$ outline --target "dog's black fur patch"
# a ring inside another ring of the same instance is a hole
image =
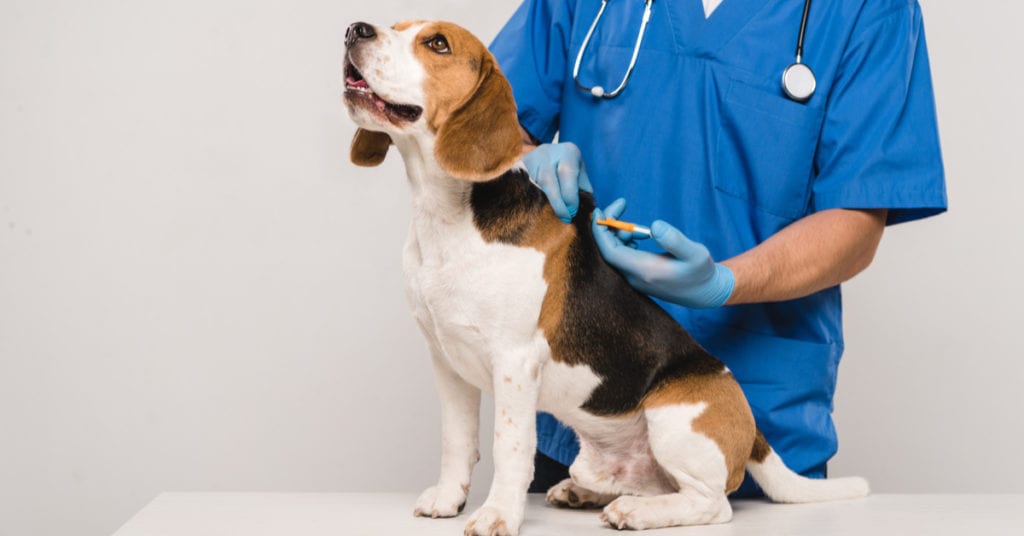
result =
[[[571,364],[586,364],[603,380],[582,407],[595,415],[615,415],[635,411],[649,392],[663,383],[688,376],[721,374],[725,366],[700,346],[672,317],[649,297],[632,288],[621,274],[605,262],[594,240],[591,227],[591,215],[595,207],[594,197],[581,190],[579,211],[571,224],[576,231],[568,253],[568,286],[563,316],[556,334],[546,333],[553,350],[562,349],[553,359]],[[522,225],[507,225],[511,221],[536,221],[544,211],[552,210],[544,193],[531,183],[525,170],[511,170],[495,180],[474,184],[469,201],[479,228],[502,230],[492,238],[500,242],[519,245],[527,229]]]

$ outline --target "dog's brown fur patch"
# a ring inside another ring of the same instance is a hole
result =
[[[426,25],[418,33],[414,40],[414,53],[426,72],[424,91],[428,101],[424,115],[431,130],[437,132],[445,123],[452,112],[473,97],[481,81],[480,70],[482,59],[487,52],[484,46],[467,31],[453,24],[440,22]],[[434,36],[443,36],[449,43],[450,53],[446,54],[436,53],[426,43]]]
[[[746,462],[750,459],[756,437],[763,438],[757,430],[752,413],[744,402],[745,398],[738,384],[730,373],[724,372],[720,374],[687,376],[662,384],[651,391],[643,402],[644,409],[681,404],[707,403],[703,413],[692,422],[693,430],[715,441],[725,458],[728,473],[726,493],[730,493],[738,489],[743,480]]]
[[[558,331],[561,321],[564,316],[565,302],[568,291],[568,283],[569,273],[568,266],[569,248],[576,236],[575,228],[560,221],[552,211],[544,211],[525,239],[523,245],[540,251],[545,254],[544,275],[547,287],[542,304],[538,324],[551,345],[552,358],[557,361],[563,361],[567,356],[566,348],[556,342],[561,339],[554,336]]]
[[[491,54],[479,40],[465,29],[451,23],[439,22],[423,26],[414,41],[414,53],[427,72],[423,90],[427,98],[424,116],[429,128],[436,133],[435,155],[442,168],[456,177],[471,180],[487,180],[497,177],[519,159],[522,148],[515,103],[511,88]],[[443,36],[449,45],[448,53],[440,53],[427,46],[437,36]]]

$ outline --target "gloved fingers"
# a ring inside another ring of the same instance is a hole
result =
[[[625,245],[631,248],[636,249],[638,248],[638,242],[637,244],[635,233],[627,231],[614,229],[608,229],[615,234],[616,238],[622,242]]]
[[[635,240],[642,240],[650,238],[649,234],[635,231],[616,230],[615,232],[619,239],[625,243],[633,245],[631,247],[636,248]],[[620,219],[625,212],[627,205],[625,198],[619,198],[610,204],[604,211],[607,217],[615,219]]]
[[[604,209],[605,218],[619,219],[624,214],[627,204],[626,200],[623,198],[618,198]]]
[[[660,297],[666,296],[668,289],[676,274],[676,269],[681,262],[669,259],[657,254],[624,246],[616,249],[612,259],[605,258],[613,266],[620,270],[626,277],[631,286],[645,293]]]
[[[523,161],[531,178],[544,192],[556,215],[564,222],[570,222],[577,214],[580,202],[579,193],[580,188],[592,192],[589,178],[583,168],[582,156],[577,146],[570,142],[554,144],[543,144],[525,155]]]
[[[593,214],[592,229],[595,241],[604,258],[615,265],[612,259],[617,257],[618,253],[617,250],[623,247],[624,243],[619,238],[612,230],[602,225],[597,224],[597,221],[604,219],[607,215],[600,209],[595,209]]]
[[[556,177],[562,200],[569,212],[570,218],[574,218],[579,208],[579,182],[580,168],[577,149],[575,159],[571,152],[563,156],[561,160],[557,163],[555,169]]]
[[[705,259],[710,260],[710,254],[704,245],[690,240],[680,231],[668,223],[658,219],[651,225],[652,237],[664,250],[679,259],[685,261],[697,261]]]
[[[545,194],[556,215],[564,222],[568,223],[574,215],[569,209],[563,199],[561,190],[558,183],[557,171],[553,165],[544,165],[539,168],[535,177],[535,182]]]
[[[618,219],[624,213],[627,201],[623,198],[618,198],[602,211],[604,217],[599,219],[603,219],[607,218]],[[602,226],[614,234],[619,240],[629,246],[636,237],[637,233],[613,228],[605,226]],[[637,247],[633,243],[631,247]]]
[[[523,157],[523,163],[526,168],[529,179],[534,185],[543,190],[539,181],[540,169],[540,161],[531,155],[538,152],[540,148],[536,148]]]
[[[579,208],[579,183],[583,165],[581,152],[576,145],[570,142],[556,144],[557,154],[556,173],[563,201],[568,208],[571,218],[575,216]]]
[[[599,249],[607,262],[624,273],[629,279],[646,279],[648,274],[664,272],[664,266],[658,266],[666,263],[656,254],[637,250],[634,243],[624,242],[611,230],[604,226],[596,224],[596,220],[603,219],[609,215],[597,208],[594,214],[593,234]]]

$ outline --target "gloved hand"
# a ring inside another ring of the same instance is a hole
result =
[[[618,219],[625,210],[626,203],[624,199],[618,199],[603,211],[595,209],[592,226],[595,239],[602,254],[608,263],[622,272],[631,286],[649,295],[692,308],[710,308],[722,306],[731,295],[735,282],[734,275],[730,269],[714,261],[704,245],[690,240],[670,224],[660,220],[654,222],[650,227],[654,240],[668,253],[658,254],[637,250],[630,246],[630,241],[641,237],[635,233],[615,232],[595,222],[606,217]]]
[[[579,189],[593,193],[593,189],[584,168],[580,151],[572,142],[554,144],[543,144],[525,155],[522,159],[532,180],[540,187],[547,197],[556,215],[564,222],[568,223],[574,218],[579,208]]]

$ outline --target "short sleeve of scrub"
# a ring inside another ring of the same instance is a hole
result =
[[[818,175],[813,185],[812,210],[817,211],[834,208],[868,209],[889,208],[888,224],[893,224],[917,219],[943,212],[947,204],[930,69],[920,8],[916,1],[904,6],[858,25],[845,52],[830,94],[816,160]]]
[[[570,4],[568,0],[525,0],[500,32],[490,47],[504,73],[511,83],[517,105],[520,124],[534,137],[543,142],[550,142],[558,129],[558,122],[572,24]]]

